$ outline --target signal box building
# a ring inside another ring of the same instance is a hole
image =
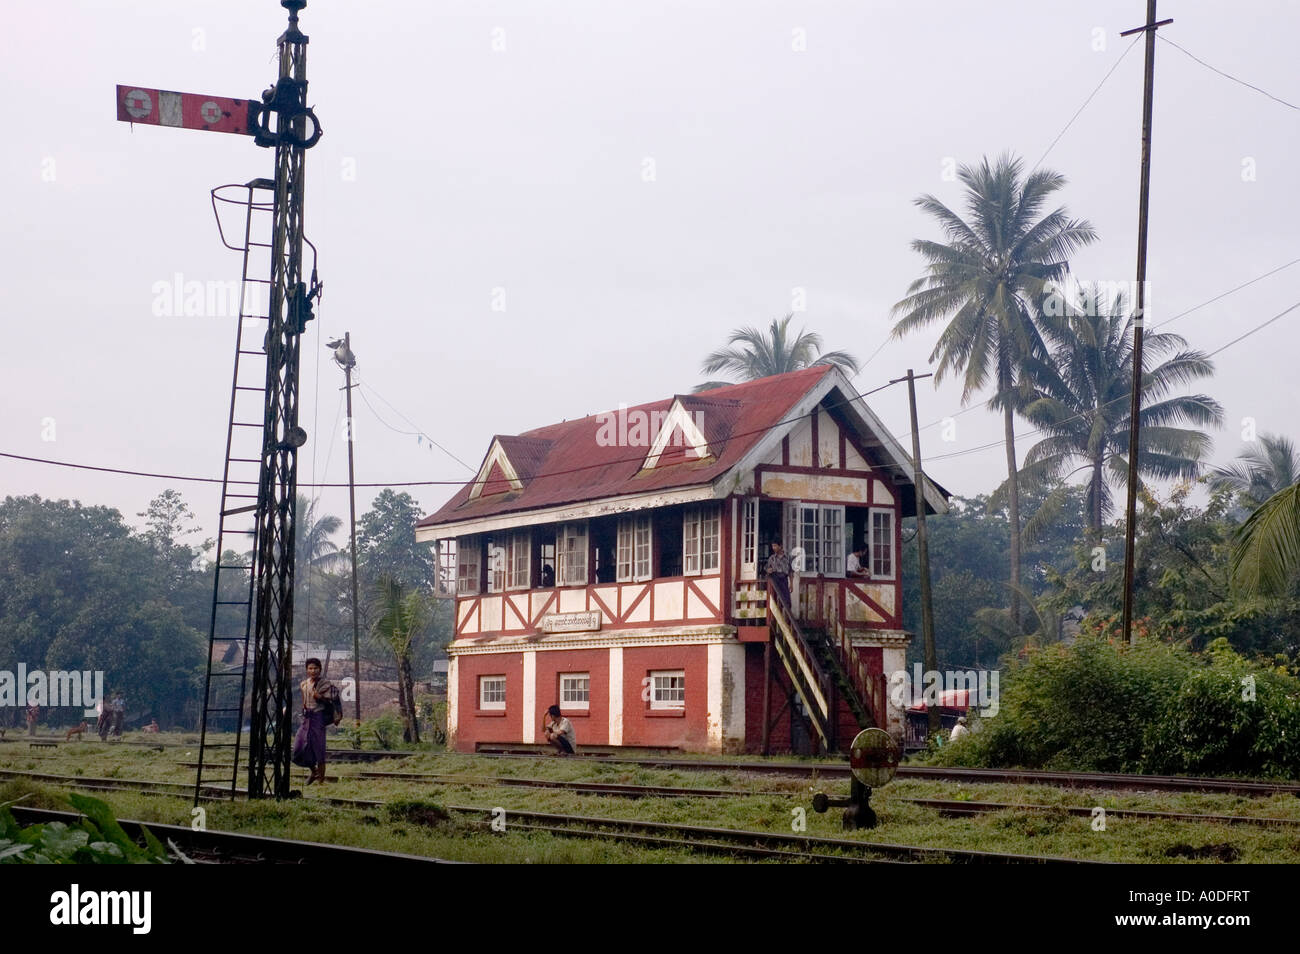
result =
[[[463,752],[491,743],[541,743],[546,709],[556,703],[575,726],[579,745],[661,747],[700,752],[823,751],[845,748],[859,728],[877,724],[901,739],[906,714],[888,699],[885,673],[903,669],[909,636],[901,626],[900,522],[917,507],[909,457],[837,369],[821,366],[493,438],[475,478],[417,527],[417,540],[435,543],[454,569],[455,631],[448,676],[449,743]],[[780,540],[795,563],[789,606],[768,594],[763,570],[772,540]],[[931,513],[943,511],[945,498],[931,483],[925,502]],[[847,573],[849,553],[865,549],[861,573]]]

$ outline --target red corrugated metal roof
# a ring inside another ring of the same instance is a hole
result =
[[[625,416],[627,437],[635,438],[636,414],[664,416],[678,398],[709,441],[710,456],[702,460],[690,458],[642,473],[642,464],[657,433],[647,427],[644,445],[608,444],[598,438],[610,432],[607,415],[596,415],[539,428],[520,435],[496,437],[524,484],[523,491],[502,493],[502,483],[485,486],[482,496],[470,501],[471,480],[440,509],[417,525],[426,527],[501,514],[653,491],[709,484],[736,464],[830,369],[829,365],[815,367],[720,388],[695,395],[682,395],[610,413]]]

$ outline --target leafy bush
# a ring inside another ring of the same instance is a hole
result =
[[[21,827],[8,809],[12,802],[0,803],[0,864],[86,864],[171,863],[167,850],[145,827],[142,832],[146,845],[141,849],[120,827],[107,804],[95,798],[71,792],[67,800],[85,816],[74,827],[58,821]]]
[[[994,718],[980,720],[969,737],[939,749],[934,761],[944,765],[1011,766],[1067,770],[1300,776],[1300,682],[1286,674],[1252,665],[1232,651],[1224,639],[1215,640],[1203,655],[1154,639],[1144,639],[1132,647],[1103,638],[1082,636],[1070,647],[1055,645],[1035,652],[1004,675],[999,711]],[[1254,698],[1243,692],[1243,679],[1253,680]]]
[[[1211,666],[1188,677],[1167,703],[1160,718],[1147,731],[1147,763],[1150,771],[1198,774],[1245,774],[1289,777],[1300,774],[1300,688],[1293,678],[1255,668],[1230,650],[1222,638],[1210,646]]]

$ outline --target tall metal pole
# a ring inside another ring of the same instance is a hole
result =
[[[1138,459],[1140,448],[1140,418],[1143,375],[1143,344],[1145,313],[1145,288],[1147,257],[1148,219],[1154,76],[1155,30],[1173,20],[1156,22],[1156,0],[1148,0],[1146,25],[1120,34],[1126,36],[1145,31],[1145,68],[1141,152],[1141,160],[1134,338],[1132,351],[1133,375],[1129,417],[1130,425],[1128,460],[1122,626],[1124,640],[1132,644],[1133,586],[1135,563],[1135,529],[1138,480]]]
[[[359,611],[357,557],[354,452],[355,435],[351,393],[353,386],[351,374],[355,361],[350,345],[350,332],[346,332],[344,339],[346,358],[344,362],[348,428],[347,433],[350,514],[350,540],[352,607],[354,638],[354,676],[355,698],[354,727],[359,744],[361,720],[359,664]]]
[[[276,173],[271,247],[270,304],[264,345],[266,354],[265,407],[258,496],[255,567],[255,629],[248,765],[248,797],[290,797],[293,674],[292,667],[293,603],[298,449],[306,442],[307,435],[298,425],[298,386],[301,333],[312,316],[310,303],[319,290],[314,273],[310,290],[303,281],[304,152],[319,140],[320,128],[306,104],[306,37],[298,28],[298,13],[307,0],[280,0],[289,13],[288,26],[279,39],[279,76],[275,86],[263,94],[267,122],[254,139],[259,145],[274,145]],[[269,129],[272,116],[277,128]]]
[[[921,599],[924,664],[927,673],[937,672],[937,655],[935,643],[925,506],[925,478],[921,459],[920,444],[915,388],[917,378],[912,369],[908,369],[907,375],[890,383],[906,380],[908,385],[914,478],[914,489],[916,504],[917,536]],[[941,731],[940,706],[927,704],[928,734],[934,735]],[[931,374],[918,376],[923,379]]]

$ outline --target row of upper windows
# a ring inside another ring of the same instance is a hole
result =
[[[616,582],[629,582],[716,573],[720,564],[720,506],[713,504],[662,509],[645,513],[465,537],[457,540],[457,593],[461,595]],[[864,577],[876,580],[896,579],[895,513],[891,508],[863,507],[790,501],[769,503],[748,497],[740,503],[740,579],[761,577],[768,554],[767,540],[782,539],[796,572],[829,577]]]
[[[645,691],[643,696],[652,709],[685,708],[685,675],[683,670],[648,671],[643,683]],[[559,675],[559,703],[561,709],[586,710],[590,704],[590,672],[564,673]],[[506,691],[507,677],[503,675],[479,676],[479,710],[484,711],[504,711],[506,707]]]
[[[663,510],[617,518],[607,518],[462,538],[457,541],[457,593],[461,595],[556,586],[577,586],[595,582],[637,582],[656,578],[717,573],[720,563],[720,505],[712,504]]]

